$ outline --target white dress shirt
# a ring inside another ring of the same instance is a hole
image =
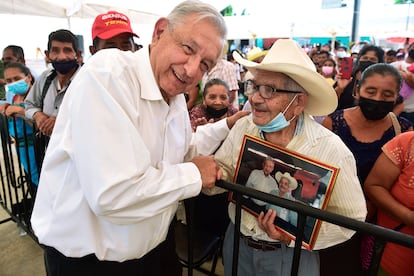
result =
[[[269,193],[273,190],[278,188],[278,186],[274,176],[270,175],[265,175],[263,169],[256,169],[252,171],[251,172],[246,182],[246,187],[254,188],[255,189],[262,192]],[[250,199],[258,205],[262,206],[266,205],[266,202],[256,199],[252,198]]]
[[[66,92],[44,161],[36,200],[32,216],[32,226],[40,243],[53,247],[68,257],[80,257],[94,253],[100,260],[123,261],[142,257],[165,239],[170,223],[176,211],[179,200],[198,195],[201,189],[201,175],[193,163],[185,162],[184,156],[197,154],[192,143],[196,141],[203,143],[203,153],[208,154],[215,149],[228,132],[227,125],[224,121],[201,128],[210,137],[204,138],[193,135],[183,94],[171,98],[169,106],[164,101],[153,75],[149,59],[149,49],[145,48],[134,53],[111,49],[100,51],[85,64]],[[206,131],[209,126],[215,131]]]

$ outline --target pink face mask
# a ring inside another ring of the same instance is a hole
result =
[[[334,69],[333,67],[329,66],[322,66],[322,73],[325,75],[331,75],[333,73]]]

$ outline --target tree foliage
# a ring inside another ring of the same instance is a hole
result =
[[[414,3],[414,0],[394,0],[394,3],[397,4],[405,4]]]

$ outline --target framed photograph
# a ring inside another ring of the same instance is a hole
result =
[[[256,137],[245,134],[239,157],[233,182],[237,184],[252,188],[268,193],[305,204],[323,210],[326,208],[338,174],[339,168],[287,149],[273,145]],[[250,198],[242,195],[241,200],[242,208],[257,217],[261,211],[265,212],[270,208],[277,211],[277,216],[274,222],[276,228],[289,236],[290,238],[295,239],[298,214],[294,211],[267,203],[259,200]],[[314,218],[308,217],[306,222],[303,245],[307,249],[312,250],[317,237],[321,222]],[[229,194],[230,201],[234,202],[233,193]]]

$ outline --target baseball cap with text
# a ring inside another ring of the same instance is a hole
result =
[[[136,37],[140,37],[133,32],[131,26],[129,18],[125,15],[121,13],[114,11],[110,11],[105,14],[101,14],[96,17],[92,27],[92,41],[97,37],[104,40],[109,39],[122,33],[129,33]]]

